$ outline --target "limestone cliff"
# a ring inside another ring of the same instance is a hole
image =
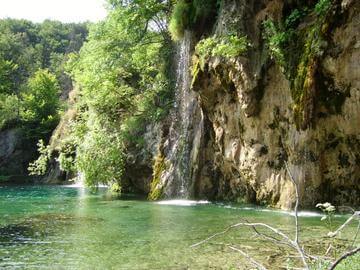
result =
[[[31,160],[36,149],[30,145],[25,145],[21,130],[16,128],[9,129],[0,131],[0,181],[18,182],[25,182],[32,179],[31,177],[26,177],[27,173],[28,161]]]
[[[329,201],[336,205],[345,204],[360,205],[360,45],[359,40],[360,2],[348,0],[295,1],[275,0],[223,0],[217,11],[217,16],[193,29],[185,29],[184,36],[177,46],[175,81],[175,98],[174,105],[168,116],[159,123],[151,123],[145,130],[142,147],[128,145],[122,190],[146,193],[150,199],[175,198],[191,198],[242,201],[269,205],[282,208],[290,208],[294,202],[294,188],[285,169],[286,162],[299,185],[302,207],[312,207],[319,202]],[[47,180],[72,178],[60,171],[56,158],[68,135],[69,125],[76,115],[76,107],[70,107],[52,136],[50,146],[53,156]],[[224,49],[223,37],[230,37],[241,47],[241,37],[246,38],[245,48],[236,56]],[[216,54],[205,57],[196,49],[198,44],[207,39],[212,47],[221,45]],[[0,158],[15,150],[13,143],[5,147],[0,144]],[[10,134],[0,134],[6,137],[15,137]],[[73,150],[68,157],[76,155]]]
[[[284,165],[286,160],[300,187],[302,206],[314,206],[317,202],[330,201],[336,205],[343,204],[360,205],[360,65],[360,45],[359,41],[360,5],[359,1],[335,1],[331,11],[323,21],[321,29],[325,45],[321,45],[322,54],[310,58],[306,53],[307,45],[299,40],[299,51],[308,58],[304,77],[301,86],[301,98],[296,97],[296,88],[302,57],[294,66],[296,76],[287,75],[287,70],[272,58],[264,38],[264,20],[282,21],[297,2],[277,0],[245,1],[225,0],[221,8],[213,32],[219,36],[230,28],[247,37],[251,45],[247,52],[238,58],[210,57],[201,70],[197,71],[187,95],[193,97],[184,105],[194,119],[186,125],[189,130],[187,140],[190,145],[187,154],[189,187],[191,187],[190,197],[237,200],[269,204],[276,207],[289,208],[294,201],[294,188],[288,178]],[[172,147],[176,147],[169,136],[175,132],[164,132],[157,159],[154,170],[161,168],[153,187],[166,197],[182,196],[174,190],[176,175],[176,166],[180,166],[179,157],[174,158]],[[319,23],[311,11],[298,25],[295,31],[303,31],[308,39],[313,26]],[[191,48],[193,55],[196,41]],[[292,61],[289,57],[284,61]]]

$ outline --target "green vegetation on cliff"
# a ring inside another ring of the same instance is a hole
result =
[[[201,68],[204,69],[205,62],[209,60],[210,57],[214,57],[218,56],[221,57],[230,58],[239,56],[245,52],[246,52],[247,48],[249,44],[246,37],[238,37],[237,35],[229,34],[230,35],[218,37],[214,36],[200,40],[197,44],[194,51],[198,54]]]
[[[35,158],[34,146],[39,139],[47,141],[60,119],[61,99],[65,99],[73,84],[64,69],[70,53],[79,51],[88,33],[87,24],[66,24],[55,21],[46,20],[42,23],[34,23],[25,20],[7,19],[0,19],[0,131],[5,131],[11,129],[21,130],[18,144],[22,145],[23,150],[27,152],[27,159]],[[21,168],[27,160],[19,161],[8,158],[1,163],[0,170],[0,175],[25,174],[25,169]],[[9,169],[7,162],[19,164],[17,169]]]
[[[293,106],[294,118],[295,123],[299,129],[305,129],[311,126],[315,116],[314,115],[315,107],[320,104],[325,106],[330,113],[339,113],[341,110],[341,105],[345,99],[344,94],[337,91],[329,91],[329,87],[322,86],[326,78],[316,78],[323,76],[319,70],[318,63],[321,59],[329,45],[329,35],[337,16],[340,16],[340,2],[335,0],[320,0],[315,3],[307,4],[301,3],[290,9],[291,12],[281,22],[275,22],[270,19],[264,22],[264,35],[268,49],[271,55],[283,70],[284,73],[290,81],[291,85],[291,94],[294,102]]]
[[[175,4],[170,18],[169,29],[172,38],[176,41],[180,40],[184,35],[184,31],[189,30],[195,32],[202,32],[205,28],[209,29],[211,25],[213,25],[215,20],[213,19],[216,17],[221,0],[178,0]]]
[[[91,27],[88,40],[82,48],[79,54],[72,54],[67,65],[68,69],[80,90],[76,107],[77,113],[72,125],[70,137],[62,144],[72,145],[73,151],[68,151],[68,147],[61,147],[58,159],[62,169],[82,172],[88,186],[92,186],[102,183],[117,183],[120,189],[125,183],[123,177],[127,154],[132,149],[141,149],[143,142],[142,137],[148,125],[162,119],[167,113],[172,104],[173,91],[171,77],[173,47],[165,22],[168,16],[169,7],[167,3],[151,0],[145,1],[133,1],[125,5],[111,0],[109,14],[105,20]]]

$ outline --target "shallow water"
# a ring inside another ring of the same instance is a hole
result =
[[[284,264],[282,250],[278,251],[264,241],[257,238],[250,229],[235,230],[196,248],[190,248],[189,246],[243,219],[253,222],[265,222],[279,226],[284,232],[292,232],[293,218],[290,213],[253,207],[248,205],[230,205],[217,203],[186,201],[149,202],[129,196],[114,201],[106,194],[106,188],[94,193],[79,187],[42,186],[0,187],[0,268],[19,269],[186,269],[249,269],[250,267],[238,254],[228,248],[225,244],[233,244],[256,256],[267,265]],[[319,216],[305,213],[301,218],[302,236],[305,243],[314,240],[314,236],[326,235],[327,230]],[[336,217],[336,225],[343,221],[346,217]],[[345,231],[343,238],[347,236]]]

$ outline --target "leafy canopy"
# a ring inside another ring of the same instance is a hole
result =
[[[21,96],[22,100],[22,109],[20,113],[21,120],[25,123],[25,125],[33,129],[28,133],[30,137],[37,136],[51,132],[58,122],[60,104],[59,97],[60,89],[56,77],[47,70],[38,70],[29,80],[27,86],[27,90],[23,92]]]
[[[68,144],[70,139],[75,150],[67,151],[68,147],[63,147],[64,151],[59,153],[59,160],[62,168],[81,172],[90,187],[102,183],[117,184],[120,190],[124,183],[123,175],[125,168],[125,158],[131,149],[140,148],[142,144],[142,137],[147,125],[162,118],[166,113],[171,104],[172,93],[171,82],[169,78],[169,61],[172,53],[171,40],[167,31],[166,23],[169,3],[161,1],[147,0],[145,1],[110,1],[110,11],[108,17],[102,22],[91,26],[88,40],[82,48],[79,54],[70,54],[66,69],[71,73],[80,90],[79,101],[77,105],[77,117],[72,126],[72,133],[66,142]]]

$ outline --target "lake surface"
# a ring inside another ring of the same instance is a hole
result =
[[[247,251],[267,265],[286,265],[284,249],[278,249],[255,236],[253,232],[247,228],[233,230],[227,234],[216,238],[205,244],[195,248],[190,248],[191,245],[200,241],[217,232],[221,231],[244,218],[252,222],[265,222],[276,226],[291,234],[293,230],[293,218],[289,213],[244,205],[183,201],[175,201],[155,203],[126,196],[121,199],[115,200],[108,195],[105,189],[101,189],[94,193],[78,187],[44,186],[10,186],[0,188],[0,269],[159,269],[248,269],[252,268],[239,254],[231,250],[227,245],[231,244]],[[305,245],[314,248],[315,253],[326,247],[319,246],[316,237],[324,236],[329,231],[316,213],[302,213],[306,216],[301,217],[302,237]],[[344,221],[346,217],[336,217],[335,225]],[[347,230],[341,237],[346,238]]]

